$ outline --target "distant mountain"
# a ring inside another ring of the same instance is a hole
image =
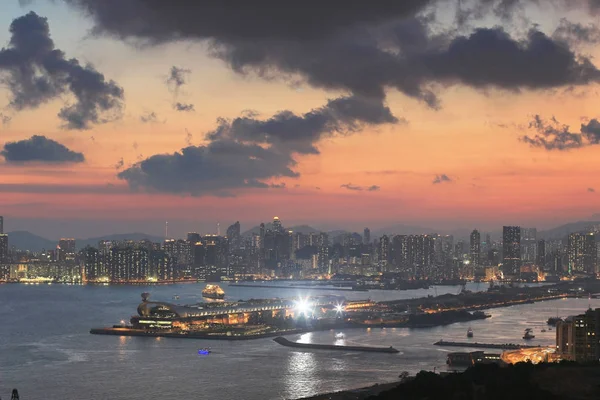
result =
[[[76,245],[79,250],[89,245],[90,246],[97,247],[99,241],[104,240],[114,241],[131,240],[137,241],[146,239],[154,242],[161,243],[164,241],[164,237],[162,237],[141,233],[130,233],[126,234],[115,234],[85,239],[76,239]]]
[[[575,233],[589,231],[592,226],[596,225],[600,225],[600,221],[579,221],[576,222],[565,224],[549,230],[538,232],[538,237],[548,240],[557,239],[562,239],[572,233]]]
[[[58,243],[56,242],[31,233],[27,231],[14,231],[12,232],[8,232],[8,239],[10,247],[14,246],[18,249],[23,250],[40,251],[44,249],[54,249]]]
[[[320,231],[314,228],[307,225],[297,225],[299,226],[285,227],[285,229],[305,234],[315,233]],[[242,236],[250,236],[255,233],[258,234],[260,231],[260,226],[256,226],[242,233]],[[268,223],[264,225],[266,229],[272,229],[272,223]]]
[[[47,250],[56,248],[58,241],[56,240],[50,240],[26,231],[14,231],[12,232],[8,232],[9,240],[9,246],[14,246],[18,249],[23,250],[40,251],[45,249]],[[95,247],[97,247],[100,240],[109,240],[116,241],[128,239],[131,240],[138,240],[147,239],[156,242],[162,242],[165,238],[142,233],[130,233],[128,234],[117,234],[85,239],[76,239],[76,245],[78,249],[81,249],[88,245]]]

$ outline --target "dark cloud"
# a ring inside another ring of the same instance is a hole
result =
[[[372,3],[354,0],[342,4],[338,1],[325,2],[313,0],[308,0],[301,2],[284,2],[273,0],[259,0],[248,2],[235,0],[207,1],[173,0],[165,2],[164,0],[63,0],[67,3],[75,6],[94,19],[96,32],[111,34],[124,39],[131,38],[140,39],[155,43],[185,39],[201,39],[217,37],[228,38],[245,38],[251,40],[277,39],[317,41],[343,29],[360,24],[373,24],[413,14],[426,6],[434,0],[382,0]]]
[[[432,183],[435,184],[449,183],[454,181],[449,176],[445,174],[440,174],[442,175],[436,175]]]
[[[119,173],[118,177],[126,181],[133,189],[173,193],[188,193],[192,195],[214,194],[219,195],[231,195],[231,190],[242,188],[266,188],[270,186],[263,181],[273,178],[299,176],[292,169],[296,164],[291,154],[272,148],[264,148],[257,144],[246,144],[229,140],[217,140],[203,146],[190,146],[172,154],[154,155]]]
[[[266,188],[273,187],[268,180],[286,177],[297,178],[295,154],[318,154],[317,143],[324,138],[354,133],[366,125],[376,125],[398,121],[381,101],[360,98],[352,96],[330,100],[326,105],[299,116],[289,111],[283,111],[268,119],[241,117],[231,120],[220,119],[218,127],[206,135],[207,144],[200,146],[188,145],[179,152],[150,156],[118,174],[119,178],[126,180],[131,187],[153,191],[199,195],[214,194],[222,196],[231,195],[233,190],[243,188]]]
[[[284,182],[277,184],[271,184],[270,186],[271,188],[280,189],[285,189],[286,187],[286,183]]]
[[[123,168],[124,166],[124,161],[123,157],[121,157],[114,166],[116,170],[119,170]]]
[[[580,23],[575,23],[571,22],[565,18],[560,20],[560,24],[553,34],[554,38],[564,41],[573,45],[582,44],[596,44],[600,42],[600,28],[593,24],[584,25]]]
[[[533,147],[540,148],[551,151],[556,150],[563,151],[591,146],[600,144],[600,122],[596,119],[592,119],[587,123],[581,124],[580,132],[572,132],[569,126],[561,123],[554,118],[548,121],[543,119],[538,115],[535,115],[533,120],[530,123],[529,128],[538,132],[533,136],[523,136],[520,140]]]
[[[11,116],[5,115],[2,113],[0,113],[0,123],[3,125],[7,125],[11,122],[12,118]]]
[[[346,184],[339,185],[341,186],[339,187],[344,188],[353,191],[361,191],[364,189],[360,186],[357,186],[350,183]]]
[[[304,115],[297,115],[289,111],[283,111],[268,119],[260,119],[249,117],[241,117],[230,120],[220,120],[220,126],[207,136],[214,140],[223,138],[274,145],[297,153],[318,154],[315,144],[323,138],[337,134],[346,134],[356,132],[366,125],[378,125],[388,123],[396,123],[401,121],[393,115],[388,107],[383,104],[381,100],[354,96],[350,96],[329,100],[325,106],[312,110]]]
[[[64,163],[83,163],[85,159],[83,154],[69,149],[65,146],[55,141],[44,136],[34,135],[31,138],[14,142],[9,142],[4,145],[4,149],[0,153],[8,163],[23,163],[32,162],[53,163],[57,164]]]
[[[173,105],[174,110],[181,112],[191,112],[195,111],[195,107],[194,104],[189,104],[178,102]]]
[[[590,193],[594,193],[596,192],[595,189],[590,187],[589,189],[588,187],[587,191]]]
[[[533,28],[525,38],[513,37],[500,28],[480,28],[469,34],[459,35],[455,32],[434,32],[432,18],[423,16],[433,3],[455,6],[456,2],[448,0],[414,1],[381,1],[374,4],[355,1],[351,7],[340,6],[339,2],[295,5],[267,1],[264,6],[225,2],[217,6],[209,2],[194,3],[179,1],[165,3],[159,0],[104,1],[100,0],[64,0],[79,7],[94,18],[98,32],[108,33],[123,38],[137,38],[157,42],[186,39],[207,39],[211,44],[212,54],[228,63],[236,71],[243,74],[253,73],[266,78],[278,77],[303,80],[314,87],[349,91],[355,95],[383,98],[387,89],[394,88],[435,108],[440,104],[433,87],[460,84],[478,89],[499,88],[513,91],[521,89],[543,89],[574,85],[581,85],[600,80],[600,73],[588,58],[576,54],[565,41],[554,39]],[[482,18],[491,12],[500,17],[508,17],[528,2],[524,0],[478,0],[465,3],[464,9],[472,17]]]
[[[186,84],[188,75],[191,74],[191,70],[174,66],[172,66],[170,70],[169,75],[167,79],[167,83],[170,88],[177,93],[180,87]]]
[[[8,47],[0,50],[0,82],[7,86],[11,94],[10,107],[16,110],[38,107],[65,94],[74,95],[75,102],[62,108],[58,114],[59,118],[64,121],[64,128],[80,130],[89,129],[91,125],[105,123],[121,116],[123,89],[113,81],[107,81],[104,76],[90,65],[82,66],[77,59],[67,59],[62,51],[55,48],[54,43],[50,36],[47,19],[31,12],[12,21],[10,28],[11,38]]]
[[[346,184],[339,185],[341,186],[339,187],[344,188],[351,191],[369,191],[371,192],[380,190],[380,186],[374,185],[373,185],[366,187],[355,185],[354,185],[350,183]]]
[[[143,123],[157,123],[158,121],[158,117],[156,113],[154,112],[149,112],[141,116],[140,117],[140,121]]]

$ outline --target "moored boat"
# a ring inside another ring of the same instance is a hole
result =
[[[532,330],[533,329],[527,328],[523,337],[523,339],[528,340],[535,338],[535,335],[533,335]]]
[[[467,337],[469,338],[473,338],[473,331],[470,326],[467,331]]]

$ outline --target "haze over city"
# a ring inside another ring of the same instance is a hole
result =
[[[546,228],[591,217],[598,212],[598,145],[597,52],[596,3],[589,1],[463,1],[460,9],[453,0],[393,2],[369,6],[368,12],[338,11],[332,6],[284,5],[267,2],[263,6],[195,5],[180,0],[161,7],[153,2],[133,1],[131,10],[115,2],[38,0],[7,2],[0,17],[0,74],[4,83],[1,133],[4,161],[0,170],[0,210],[9,218],[6,230],[28,230],[45,236],[80,236],[137,231],[159,235],[166,220],[183,235],[188,230],[211,231],[217,222],[252,225],[278,214],[291,224],[309,224],[325,230],[375,228],[398,223],[443,229],[472,228],[495,230],[506,223]],[[295,14],[300,18],[316,18],[315,23],[280,23]]]

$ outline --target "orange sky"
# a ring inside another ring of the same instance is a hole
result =
[[[566,152],[551,152],[532,148],[517,139],[530,132],[526,128],[534,113],[555,118],[577,129],[583,117],[596,118],[599,104],[596,85],[576,89],[576,94],[562,89],[513,93],[492,90],[485,93],[459,86],[439,90],[443,108],[436,111],[393,90],[388,93],[387,104],[396,116],[408,119],[407,124],[377,126],[350,136],[327,139],[319,143],[320,155],[297,156],[299,178],[274,179],[273,183],[286,182],[286,189],[259,189],[236,191],[236,198],[198,197],[162,194],[133,193],[116,176],[116,163],[122,157],[126,166],[154,154],[175,152],[186,146],[186,129],[192,134],[192,144],[202,145],[204,133],[214,128],[218,117],[234,118],[249,108],[266,118],[283,109],[302,114],[341,94],[304,86],[294,88],[282,81],[270,81],[237,75],[220,61],[207,56],[202,44],[179,43],[141,50],[109,39],[82,39],[69,44],[55,18],[49,21],[58,45],[70,55],[91,62],[108,77],[126,89],[126,109],[122,120],[81,132],[62,131],[56,115],[63,103],[58,100],[34,110],[17,112],[0,131],[0,140],[4,143],[42,134],[86,155],[85,164],[61,166],[0,164],[0,214],[5,216],[7,231],[25,228],[35,231],[34,219],[40,219],[38,232],[53,237],[68,235],[94,236],[95,230],[77,227],[75,233],[67,232],[69,225],[52,225],[54,220],[73,220],[102,221],[98,234],[146,229],[158,235],[165,220],[180,221],[181,236],[186,229],[208,230],[219,220],[223,226],[238,219],[252,225],[278,214],[286,223],[307,223],[330,228],[335,227],[360,229],[367,224],[377,228],[397,223],[416,224],[437,228],[471,228],[498,230],[503,223],[548,227],[573,220],[585,219],[600,211],[600,157],[595,146]],[[173,95],[163,83],[172,64],[193,70],[178,99],[195,104],[196,113],[179,113],[172,110]],[[138,117],[153,110],[162,123],[142,124]],[[379,185],[380,191],[350,191],[340,186],[348,183],[364,187]],[[434,185],[435,175],[447,174],[453,181]],[[0,30],[3,43],[8,36],[6,23]],[[17,8],[12,18],[22,14]]]

